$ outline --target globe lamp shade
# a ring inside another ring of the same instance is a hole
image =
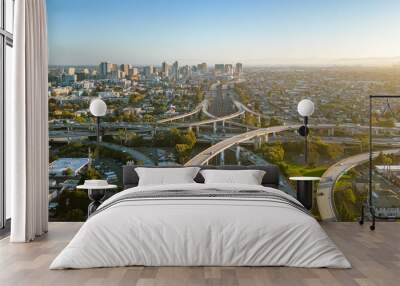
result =
[[[89,108],[92,115],[97,117],[101,117],[105,115],[107,110],[107,106],[105,102],[101,99],[98,98],[91,101],[90,106]]]
[[[297,109],[299,114],[304,117],[308,117],[312,115],[314,111],[314,104],[311,100],[307,99],[302,99],[298,104],[298,105]]]

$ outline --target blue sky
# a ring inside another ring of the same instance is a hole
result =
[[[116,63],[147,64],[160,64],[162,60],[171,61],[175,60],[190,64],[205,61],[210,64],[221,62],[233,62],[240,61],[246,64],[292,63],[298,61],[323,62],[331,59],[400,56],[400,0],[278,0],[274,1],[242,0],[140,0],[47,0],[50,64],[96,64],[105,60]]]

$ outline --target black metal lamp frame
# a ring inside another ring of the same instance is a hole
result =
[[[101,128],[100,123],[100,117],[96,116],[96,138],[97,143],[100,143],[101,140],[100,139],[101,133],[100,126]]]
[[[376,219],[389,220],[396,219],[400,219],[400,217],[384,217],[376,215],[375,206],[373,205],[372,194],[372,182],[373,156],[372,133],[373,135],[372,128],[372,105],[373,99],[377,98],[384,99],[396,98],[400,99],[400,95],[370,95],[369,98],[369,180],[368,197],[366,201],[362,206],[361,211],[361,216],[359,222],[360,225],[364,225],[365,211],[369,211],[372,218],[372,223],[370,226],[370,230],[375,230]]]

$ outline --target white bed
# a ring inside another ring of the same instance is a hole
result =
[[[350,264],[313,217],[302,211],[295,199],[279,190],[262,186],[230,184],[203,184],[193,183],[156,186],[141,186],[128,189],[115,195],[103,203],[96,214],[89,218],[69,244],[51,264],[50,269],[106,267],[135,265],[156,266],[277,266],[351,268]],[[208,193],[249,191],[249,195],[218,197],[220,196],[184,196],[136,198],[137,194],[164,192],[172,191]],[[252,190],[265,192],[272,198],[255,197],[251,196]]]

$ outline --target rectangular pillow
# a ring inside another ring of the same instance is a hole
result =
[[[203,170],[199,173],[204,177],[205,184],[214,183],[229,183],[240,184],[257,185],[261,185],[264,176],[266,172],[261,170],[216,170],[206,169],[208,170]]]
[[[138,186],[156,185],[175,184],[195,183],[194,179],[198,173],[200,169],[199,167],[170,168],[152,168],[138,167],[134,169],[138,175],[139,179]]]

